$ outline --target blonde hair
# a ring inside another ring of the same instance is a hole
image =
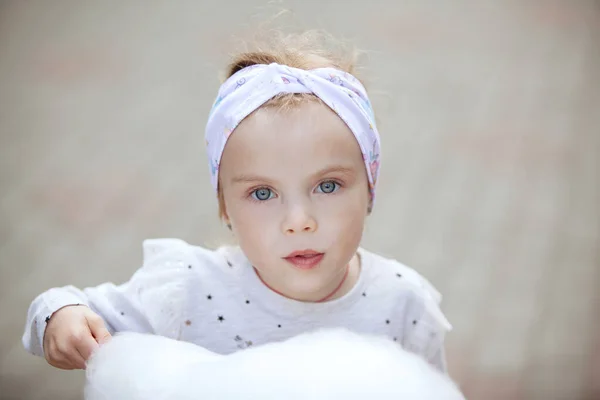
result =
[[[254,49],[241,52],[233,56],[232,60],[228,66],[223,80],[227,79],[239,71],[247,67],[258,64],[268,64],[275,63],[305,70],[328,67],[332,67],[356,76],[355,72],[358,52],[355,48],[351,48],[341,41],[322,31],[317,30],[307,31],[302,33],[285,35],[279,31],[272,30],[267,33],[269,38],[261,44],[254,44]],[[259,108],[274,108],[278,110],[289,110],[307,102],[323,102],[313,94],[301,93],[295,94],[289,93],[276,96],[265,103]],[[226,213],[222,190],[218,189],[219,219],[224,220]]]

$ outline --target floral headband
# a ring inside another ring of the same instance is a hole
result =
[[[237,72],[223,83],[209,115],[205,133],[212,185],[217,191],[220,160],[228,138],[242,120],[275,96],[286,93],[311,93],[318,97],[342,119],[352,132],[360,147],[368,176],[371,199],[371,207],[374,202],[375,190],[380,164],[380,139],[371,105],[365,89],[358,79],[350,74],[334,68],[321,68],[305,70],[273,63],[252,65]]]

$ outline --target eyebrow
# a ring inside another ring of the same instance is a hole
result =
[[[337,166],[332,166],[326,167],[318,171],[314,174],[312,176],[313,178],[331,173],[352,174],[356,171],[352,168],[339,165],[335,165]]]
[[[355,169],[350,167],[341,166],[340,164],[335,166],[329,166],[322,169],[318,171],[311,175],[313,179],[319,176],[325,175],[329,173],[338,173],[350,175],[355,173]],[[239,175],[232,178],[231,181],[233,184],[240,183],[267,182],[271,182],[272,180],[268,178],[256,175]]]
[[[259,182],[271,181],[267,178],[255,175],[239,175],[232,178],[231,182],[235,184],[238,183],[245,183]]]

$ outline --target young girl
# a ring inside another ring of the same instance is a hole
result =
[[[123,285],[106,284],[81,290],[71,286],[51,289],[37,297],[30,306],[22,344],[34,355],[44,356],[51,365],[65,369],[83,368],[92,351],[118,331],[146,332],[193,343],[223,355],[291,337],[319,328],[343,327],[359,333],[383,335],[445,371],[444,335],[451,328],[438,306],[441,297],[426,280],[410,268],[359,247],[366,218],[374,204],[380,160],[380,140],[370,102],[362,83],[352,75],[353,66],[311,47],[240,53],[229,66],[228,78],[221,87],[208,119],[205,135],[212,183],[219,201],[219,213],[239,242],[239,247],[222,247],[214,251],[175,239],[146,240],[143,244],[143,266]]]

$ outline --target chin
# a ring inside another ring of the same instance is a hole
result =
[[[119,333],[109,342],[99,348],[89,361],[86,371],[85,400],[98,400],[237,399],[242,400],[258,399],[315,400],[337,399],[420,400],[465,400],[458,387],[445,375],[436,370],[419,357],[406,351],[390,340],[380,337],[358,335],[342,329],[333,329],[306,333],[285,341],[258,346],[229,355],[219,355],[192,344],[157,336],[133,333]]]
[[[296,278],[291,284],[284,289],[286,294],[289,297],[305,301],[313,301],[317,298],[321,298],[329,294],[328,289],[323,287],[323,276],[320,274],[315,274],[310,277],[305,276],[300,278]]]

